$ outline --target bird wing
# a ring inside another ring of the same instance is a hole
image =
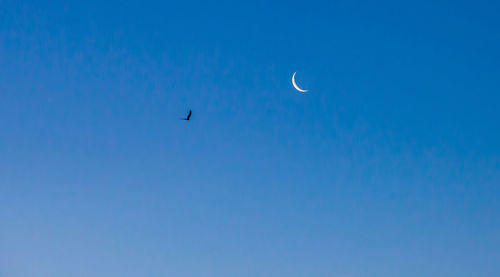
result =
[[[192,112],[192,110],[190,110],[187,117],[188,121],[190,119]]]

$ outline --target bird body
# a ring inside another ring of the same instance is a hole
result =
[[[187,121],[191,119],[190,118],[192,114],[192,110],[189,110],[189,112],[186,118],[184,118],[182,119]]]

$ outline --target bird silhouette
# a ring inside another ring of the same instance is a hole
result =
[[[192,110],[189,110],[189,112],[186,118],[181,118],[184,120],[190,120],[191,114],[192,114]]]

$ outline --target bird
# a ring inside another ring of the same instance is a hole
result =
[[[182,118],[182,120],[190,120],[191,114],[192,114],[192,110],[189,110],[189,112],[186,118]]]

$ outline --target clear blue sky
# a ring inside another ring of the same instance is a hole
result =
[[[243,276],[438,277],[500,276],[500,4],[496,1],[220,1],[1,1],[0,11],[0,277],[135,276]],[[292,88],[290,77],[297,70],[297,82],[311,93],[301,94]],[[191,122],[180,121],[190,108],[194,111]]]

